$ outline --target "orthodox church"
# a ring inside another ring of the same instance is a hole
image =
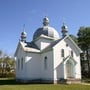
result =
[[[81,74],[80,57],[80,53],[82,52],[80,48],[77,45],[71,38],[67,33],[68,33],[68,26],[67,28],[66,24],[63,24],[61,28],[62,37],[60,39],[59,34],[52,26],[51,28],[49,24],[49,20],[46,16],[44,19],[43,17],[43,26],[37,29],[34,34],[33,36],[33,40],[30,42],[26,42],[27,34],[24,30],[21,34],[21,38],[19,42],[15,53],[16,61],[16,79],[17,81],[28,82],[38,82],[38,81],[42,83],[44,82],[49,83],[56,83],[61,82],[65,80],[75,80],[80,81],[81,79]]]

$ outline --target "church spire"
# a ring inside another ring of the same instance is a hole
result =
[[[21,40],[22,42],[26,42],[27,34],[25,31],[25,23],[23,26],[23,31],[21,33]]]
[[[43,26],[48,26],[49,25],[49,21],[48,17],[44,16],[46,17],[43,19]]]
[[[64,38],[66,36],[68,32],[68,28],[66,24],[64,22],[61,28],[62,30],[61,29],[62,35]]]

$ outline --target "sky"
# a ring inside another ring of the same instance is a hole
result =
[[[64,21],[67,24],[68,28],[68,33],[77,36],[78,31],[81,26],[90,26],[90,0],[0,0],[0,50],[1,50],[7,54],[13,56],[14,54],[19,41],[21,33],[23,30],[23,26],[25,23],[25,30],[27,33],[27,40],[28,42],[32,41],[33,35],[36,30],[40,27],[42,27],[42,21],[45,16],[47,16],[49,18],[50,22],[50,26],[54,27],[57,30],[61,38],[61,27]]]

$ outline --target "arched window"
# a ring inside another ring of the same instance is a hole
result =
[[[61,57],[64,57],[64,49],[61,49]]]
[[[46,71],[47,67],[47,56],[45,56],[44,59],[44,68]]]
[[[20,68],[20,59],[16,60],[18,61],[17,64],[18,71]]]
[[[73,58],[73,51],[71,51],[71,55]]]
[[[23,61],[24,61],[22,57],[21,62],[21,70],[23,70]]]

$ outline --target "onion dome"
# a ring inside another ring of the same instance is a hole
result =
[[[67,25],[64,23],[63,24],[62,28],[61,26],[62,31],[60,32],[62,32],[62,36],[65,37],[67,35],[68,29]]]
[[[26,42],[27,34],[25,31],[25,27],[24,25],[23,32],[21,32],[21,40],[22,42]]]
[[[54,39],[59,39],[59,34],[54,28],[49,26],[49,20],[46,16],[43,20],[43,27],[38,28],[34,34],[33,37],[33,39],[35,39],[39,37],[41,36],[39,35],[44,35],[48,37],[50,37]]]

